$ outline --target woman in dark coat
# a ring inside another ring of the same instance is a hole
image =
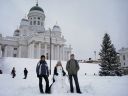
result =
[[[14,66],[11,72],[12,77],[13,79],[16,75],[16,71]]]

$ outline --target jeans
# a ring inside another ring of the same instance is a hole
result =
[[[46,75],[41,76],[43,77],[39,77],[39,88],[41,93],[44,93],[43,88],[42,80],[44,77],[45,83],[46,81],[45,93],[49,93],[50,92],[49,87],[49,83],[48,76]]]
[[[69,75],[70,86],[70,90],[73,94],[74,90],[73,86],[73,82],[72,78],[74,78],[75,83],[76,87],[76,90],[78,93],[81,92],[80,89],[78,79],[77,75]]]

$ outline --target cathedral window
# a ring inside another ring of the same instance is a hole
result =
[[[15,34],[15,36],[19,36],[19,34]]]
[[[40,20],[40,17],[37,18]]]
[[[17,48],[14,48],[14,50],[17,50]]]
[[[123,55],[123,60],[125,60],[125,55]]]
[[[38,21],[38,25],[40,25],[40,21]]]
[[[32,21],[30,21],[30,25],[32,25]]]
[[[13,53],[13,57],[16,57],[18,55],[14,54]]]
[[[34,21],[34,25],[36,25],[36,21]]]

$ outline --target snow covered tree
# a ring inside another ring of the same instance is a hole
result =
[[[119,62],[117,55],[116,49],[115,49],[113,44],[111,42],[109,34],[105,33],[104,38],[103,36],[103,41],[101,46],[102,48],[100,53],[99,53],[101,60],[101,65],[100,63],[101,69],[99,72],[99,75],[104,76],[112,76],[117,74],[118,72],[119,74],[119,64],[118,60]]]

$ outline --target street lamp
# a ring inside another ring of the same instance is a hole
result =
[[[94,51],[95,59],[96,61],[96,51]]]
[[[51,39],[51,29],[49,27],[50,37],[50,76],[51,74],[51,42],[52,44]]]

